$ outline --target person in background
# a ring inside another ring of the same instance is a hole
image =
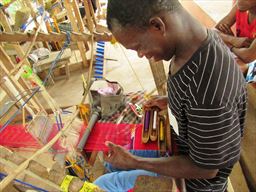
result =
[[[247,65],[246,64],[251,62],[256,59],[256,6],[256,0],[237,0],[237,2],[228,14],[228,15],[223,18],[215,27],[221,32],[220,35],[224,42],[229,46],[231,51],[237,56],[237,61],[241,68],[242,72],[246,73],[247,69]],[[236,29],[236,33],[234,34],[231,28],[235,23]]]
[[[205,192],[209,191],[224,192],[227,187],[228,177],[232,170],[234,164],[239,160],[246,110],[247,96],[245,80],[232,54],[227,48],[216,31],[205,28],[187,12],[177,0],[108,0],[107,21],[108,27],[118,42],[122,44],[125,48],[137,51],[139,57],[145,57],[149,59],[170,61],[169,72],[167,83],[168,96],[155,97],[145,104],[146,109],[155,106],[163,110],[168,109],[171,119],[170,123],[174,134],[179,154],[169,157],[150,158],[140,157],[132,154],[120,146],[108,141],[109,153],[105,157],[105,161],[117,168],[130,171],[143,170],[175,178],[185,178],[186,191]],[[125,181],[125,173],[114,181],[109,179],[103,189],[111,192],[119,184],[115,191],[127,191],[123,183],[117,181]],[[108,190],[109,185],[112,190]],[[131,181],[130,177],[127,182]]]

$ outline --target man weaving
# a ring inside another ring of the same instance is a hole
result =
[[[179,155],[159,158],[146,158],[133,155],[120,146],[108,142],[109,154],[104,159],[115,167],[127,170],[129,174],[134,170],[143,170],[175,178],[185,178],[185,182],[187,191],[206,192],[224,192],[227,187],[227,179],[235,163],[239,160],[241,139],[243,132],[247,99],[245,83],[243,76],[230,52],[225,46],[216,32],[205,28],[186,11],[177,0],[108,0],[107,21],[108,27],[115,37],[125,48],[137,51],[138,56],[156,60],[171,60],[167,83],[168,97],[156,97],[146,103],[145,107],[157,106],[161,109],[170,108],[169,116],[173,115],[177,122],[177,126],[174,129]],[[96,183],[102,188],[108,191],[128,191],[127,187],[122,188],[122,183],[116,189],[114,184],[108,188],[113,181],[105,179],[107,173],[100,182]],[[125,181],[125,175],[117,176],[117,180]],[[100,185],[104,179],[104,186]],[[131,182],[130,186],[135,185]]]

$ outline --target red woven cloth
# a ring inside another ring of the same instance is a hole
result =
[[[1,132],[0,137],[0,145],[12,148],[40,148],[40,145],[34,137],[29,133],[26,130],[23,126],[24,125],[9,125]]]
[[[127,149],[146,150],[158,150],[157,142],[152,142],[145,144],[142,143],[142,125],[140,124],[123,124],[103,123],[96,123],[89,136],[85,146],[84,149],[86,152],[97,151],[107,151],[108,149],[106,145],[105,144],[106,141],[110,141],[116,144],[123,146]],[[134,128],[135,128],[135,135],[134,140],[131,135],[131,133]]]
[[[158,150],[157,142],[150,142],[144,145],[141,140],[142,136],[142,124],[124,124],[102,123],[96,123],[95,127],[92,130],[84,149],[89,152],[94,151],[106,151],[108,150],[105,144],[106,141],[110,141],[116,144],[123,146],[127,149],[146,150]],[[26,130],[22,125],[9,125],[6,129],[1,132],[0,137],[0,145],[12,148],[33,148],[37,149],[41,147],[37,140],[29,133]],[[49,134],[48,142],[58,133],[57,125],[55,124],[50,135]],[[58,140],[52,147],[59,152],[63,150],[62,152],[67,151],[61,147]],[[136,137],[132,138],[131,133],[134,128],[135,130],[135,136]]]

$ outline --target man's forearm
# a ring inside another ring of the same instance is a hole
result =
[[[255,60],[256,58],[256,50],[251,50],[248,48],[234,48],[233,47],[232,52],[240,58],[238,59],[240,59],[245,63],[249,63]]]
[[[224,42],[226,44],[229,46],[234,46],[234,41],[236,37],[229,35],[227,35],[223,33],[219,33],[221,38]]]
[[[162,158],[144,158],[138,157],[134,166],[134,168],[138,169],[142,169],[154,172],[159,174],[176,178],[198,179],[202,178],[207,179],[213,178],[217,175],[218,169],[206,169],[199,167],[195,164],[193,162],[188,156],[172,156],[174,157]]]
[[[248,63],[253,61],[256,60],[256,40],[253,40],[253,41],[249,47],[247,48],[233,48],[232,50],[243,62]]]

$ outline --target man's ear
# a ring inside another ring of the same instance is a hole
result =
[[[151,17],[149,21],[150,27],[151,29],[161,32],[163,34],[167,33],[166,32],[166,28],[165,24],[161,18],[159,17],[152,17],[152,19]]]

